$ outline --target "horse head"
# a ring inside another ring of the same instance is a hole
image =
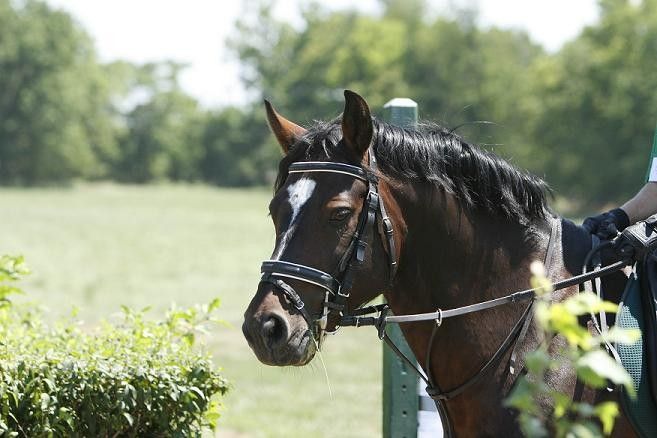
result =
[[[242,328],[245,337],[261,363],[273,365],[303,365],[309,362],[319,348],[325,333],[336,330],[341,313],[372,299],[386,288],[392,265],[385,260],[397,257],[394,240],[385,238],[384,224],[379,220],[381,213],[377,178],[372,169],[374,157],[368,153],[373,137],[374,128],[367,102],[355,93],[345,90],[345,108],[342,116],[332,122],[321,124],[308,131],[278,114],[269,102],[265,102],[269,124],[285,155],[279,165],[279,175],[269,209],[276,234],[275,246],[270,259],[262,264],[263,275],[256,293],[246,311]]]

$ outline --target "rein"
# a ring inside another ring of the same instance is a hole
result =
[[[379,328],[389,323],[404,323],[434,320],[439,325],[445,319],[452,317],[460,316],[500,306],[506,304],[533,300],[540,288],[535,288],[515,292],[501,297],[478,303],[447,310],[439,310],[433,312],[395,316],[386,314],[389,310],[388,306],[384,304],[357,309],[352,315],[344,315],[339,325],[356,327],[367,326],[375,326]],[[621,260],[598,270],[585,273],[557,282],[552,285],[555,291],[581,284],[586,282],[618,271],[630,264],[625,260]],[[360,316],[379,312],[379,317]]]

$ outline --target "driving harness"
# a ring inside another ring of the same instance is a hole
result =
[[[427,385],[427,393],[434,400],[443,425],[445,438],[453,435],[445,401],[454,398],[483,379],[487,372],[495,368],[510,348],[514,346],[509,361],[509,371],[511,375],[517,373],[517,348],[521,345],[531,323],[534,299],[539,289],[529,289],[512,293],[505,296],[474,304],[447,310],[438,309],[434,312],[408,315],[391,315],[387,303],[355,309],[349,314],[345,313],[346,303],[352,289],[354,272],[364,263],[367,249],[374,241],[374,230],[378,227],[387,244],[388,264],[388,284],[392,285],[398,265],[392,223],[388,216],[378,190],[377,161],[370,147],[368,151],[369,164],[368,168],[341,163],[312,161],[308,162],[294,162],[289,167],[288,173],[336,173],[350,176],[365,182],[368,190],[355,232],[333,275],[306,265],[279,260],[265,260],[261,266],[261,283],[269,283],[286,296],[311,327],[319,349],[327,332],[328,317],[337,313],[338,322],[331,333],[344,326],[376,326],[380,339],[386,342],[395,353],[414,370]],[[488,361],[470,378],[460,385],[448,391],[441,391],[430,372],[431,352],[435,335],[443,320],[447,318],[465,315],[506,304],[526,301],[530,302],[508,335]],[[419,321],[436,321],[427,346],[425,368],[427,374],[423,373],[412,360],[405,356],[386,334],[387,323],[406,323]],[[320,287],[326,292],[320,315],[314,317],[308,312],[300,295],[287,283],[286,279],[293,279]],[[554,283],[553,290],[564,289],[619,270],[631,263],[629,257],[605,267]],[[553,223],[544,262],[546,267],[551,266],[557,227]],[[377,227],[377,213],[382,220]]]

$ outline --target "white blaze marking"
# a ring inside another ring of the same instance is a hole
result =
[[[276,249],[272,258],[274,260],[278,260],[284,251],[295,230],[295,221],[298,217],[300,212],[303,207],[311,197],[314,191],[316,184],[314,180],[303,178],[287,187],[288,197],[288,202],[292,209],[292,215],[288,227],[280,241],[279,245]]]
[[[307,178],[303,178],[288,187],[287,191],[289,195],[288,201],[293,209],[292,217],[290,221],[290,225],[293,224],[301,209],[313,194],[316,182]]]

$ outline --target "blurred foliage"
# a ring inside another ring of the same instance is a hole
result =
[[[21,279],[31,272],[25,263],[23,256],[2,255],[0,258],[0,309],[11,304],[8,296],[14,294],[22,294],[24,291],[15,285],[15,282]]]
[[[478,27],[476,10],[466,8],[441,16],[424,0],[380,0],[380,13],[368,15],[350,10],[329,10],[314,0],[303,3],[300,22],[291,25],[274,17],[275,0],[248,0],[228,42],[242,69],[242,80],[253,98],[269,98],[285,115],[301,124],[340,115],[343,89],[350,88],[362,94],[376,112],[392,97],[410,97],[419,103],[421,116],[457,128],[463,136],[545,177],[562,195],[593,203],[622,199],[638,189],[645,171],[657,105],[657,64],[657,0],[599,0],[600,19],[556,53],[547,53],[523,31]],[[162,180],[204,181],[233,187],[271,182],[278,151],[267,130],[259,100],[253,105],[206,110],[181,90],[177,78],[185,66],[168,61],[139,65],[122,62],[99,64],[87,33],[65,13],[36,0],[0,0],[0,184],[31,184],[102,178],[141,183]]]
[[[544,266],[539,261],[532,264],[532,287],[539,291],[533,310],[542,339],[553,340],[558,337],[565,342],[541,342],[537,349],[528,353],[525,358],[526,374],[521,375],[504,403],[519,411],[518,420],[524,435],[528,437],[598,437],[611,435],[616,417],[621,411],[616,401],[602,401],[595,405],[582,401],[574,401],[571,395],[557,391],[546,382],[558,375],[560,369],[572,369],[580,381],[591,388],[604,389],[610,384],[623,387],[631,396],[635,395],[632,379],[622,365],[616,362],[604,348],[605,344],[621,343],[634,344],[640,337],[638,330],[625,330],[614,327],[600,335],[594,335],[580,324],[578,317],[592,315],[601,311],[612,313],[617,312],[617,304],[600,300],[596,294],[587,291],[573,295],[561,302],[553,302],[552,297],[552,283],[547,279]]]

